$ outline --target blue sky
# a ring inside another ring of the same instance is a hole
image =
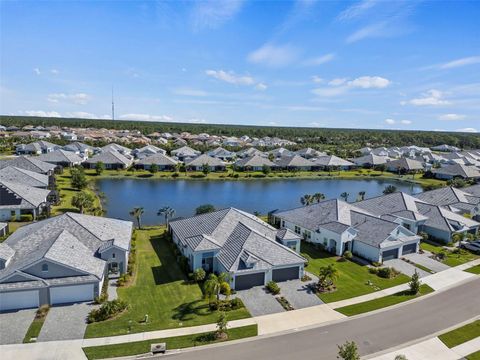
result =
[[[316,1],[206,1],[202,2],[106,1],[59,2],[0,1],[0,50],[0,114],[110,118],[111,87],[114,87],[117,119],[290,126],[480,131],[480,1],[383,1],[369,0],[332,2]]]

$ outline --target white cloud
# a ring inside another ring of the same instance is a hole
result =
[[[390,118],[388,118],[384,120],[385,123],[389,125],[394,125],[398,123],[404,125],[411,125],[412,123],[412,121],[410,120],[402,120],[398,121]]]
[[[338,86],[342,85],[346,83],[348,79],[346,78],[337,78],[330,80],[328,83],[328,85],[333,86]]]
[[[356,87],[365,89],[374,88],[384,88],[389,86],[391,82],[388,79],[377,76],[363,76],[353,80],[348,83],[350,87]]]
[[[199,97],[204,97],[208,95],[209,94],[205,91],[196,89],[186,88],[178,88],[173,90],[174,94],[186,96]]]
[[[321,127],[325,126],[325,124],[318,122],[315,121],[308,124],[311,127]]]
[[[34,68],[33,71],[36,75],[40,75],[41,73],[40,69],[38,68]]]
[[[408,125],[412,124],[412,121],[410,120],[401,120],[400,123],[404,125]]]
[[[96,119],[100,118],[99,116],[93,113],[78,111],[80,112],[69,112],[65,113],[64,117],[81,118],[92,119]],[[110,116],[107,118],[111,118],[111,114]]]
[[[260,91],[264,91],[269,87],[266,84],[262,83],[258,83],[255,87],[255,89]]]
[[[404,101],[401,102],[402,105],[409,104],[416,106],[436,106],[447,105],[451,102],[443,99],[444,95],[441,91],[432,89],[422,94],[422,97],[412,99],[406,102]]]
[[[315,83],[323,83],[325,80],[322,78],[318,76],[314,75],[313,77],[312,75],[312,81]]]
[[[385,123],[389,125],[393,125],[397,122],[393,119],[392,119],[388,118],[390,119],[385,119]]]
[[[247,56],[247,60],[253,63],[262,64],[271,67],[281,67],[286,66],[290,64],[295,61],[298,57],[298,50],[294,47],[290,45],[282,45],[264,44],[263,46],[252,52]]]
[[[313,94],[323,97],[331,97],[338,96],[344,94],[348,91],[348,87],[342,86],[338,86],[340,87],[323,88],[319,88],[311,90]]]
[[[358,30],[347,37],[346,42],[349,43],[353,43],[367,38],[376,37],[381,37],[386,35],[385,31],[386,23],[384,22],[380,22],[378,23],[370,24]]]
[[[439,120],[448,121],[454,121],[463,120],[466,116],[461,114],[449,113],[448,114],[444,114],[439,116]]]
[[[206,1],[202,1],[196,2],[191,14],[194,29],[199,30],[205,28],[217,28],[233,18],[241,9],[244,2],[240,0],[210,0]]]
[[[206,70],[205,73],[209,76],[213,77],[219,80],[229,83],[237,85],[251,85],[255,84],[255,81],[253,77],[246,75],[237,75],[233,72],[232,71],[228,72],[221,70]]]
[[[470,57],[467,57],[458,59],[439,65],[439,68],[443,69],[447,69],[460,67],[475,64],[479,64],[480,62],[480,56],[474,56]]]
[[[303,65],[308,66],[316,66],[321,65],[327,63],[331,61],[335,58],[335,54],[331,53],[325,55],[313,58],[308,59],[303,62]]]
[[[354,19],[359,17],[365,13],[365,12],[371,8],[376,5],[377,1],[375,0],[363,0],[351,6],[350,6],[340,13],[337,18],[338,20],[343,21]]]
[[[465,132],[474,133],[478,132],[477,129],[469,127],[465,128],[462,128],[454,130],[460,132]]]
[[[189,119],[188,122],[191,123],[199,124],[203,123],[207,123],[208,122],[204,119],[198,118],[191,118],[193,119]]]
[[[147,121],[171,121],[174,119],[173,118],[167,115],[158,115],[144,114],[134,113],[130,113],[128,114],[124,114],[119,117],[119,119],[124,120],[128,120]]]
[[[90,95],[83,93],[66,94],[64,93],[52,93],[54,94],[49,94],[47,97],[47,101],[53,103],[68,102],[81,105],[85,105],[86,104],[90,101],[91,97]]]
[[[50,73],[54,75],[58,75],[59,74],[59,70],[55,69],[51,69],[50,72]]]
[[[59,113],[55,111],[45,111],[39,110],[35,111],[32,110],[28,111],[24,111],[25,115],[29,116],[44,117],[61,117],[60,113]]]

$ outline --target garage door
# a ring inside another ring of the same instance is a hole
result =
[[[289,280],[298,279],[299,277],[299,268],[297,265],[296,267],[292,267],[279,269],[274,269],[272,273],[272,280],[276,282],[280,282]]]
[[[382,257],[383,261],[391,260],[397,258],[398,258],[398,249],[391,249],[393,250],[383,251],[382,253]]]
[[[0,293],[0,311],[11,310],[23,309],[28,308],[35,308],[39,306],[39,290],[31,290],[29,291],[22,291],[12,292]]]
[[[413,244],[411,244],[403,246],[402,252],[402,256],[403,255],[414,253],[416,252],[417,244],[415,243]]]
[[[94,296],[93,297],[94,285],[92,284],[85,284],[83,285],[79,285],[59,287],[55,287],[50,289],[50,299],[52,305],[57,304],[80,302],[89,301],[93,300]]]
[[[264,285],[265,273],[260,273],[251,274],[243,275],[237,275],[235,278],[235,290],[239,290],[248,289],[255,286],[259,286]]]

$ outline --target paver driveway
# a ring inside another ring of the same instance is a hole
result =
[[[68,305],[54,306],[50,309],[37,341],[71,340],[72,339],[83,339],[87,324],[86,321],[88,313],[95,307],[91,305],[83,303]]]
[[[35,316],[37,309],[26,309],[13,312],[3,313],[0,314],[0,345],[18,343],[22,343],[27,331]]]
[[[309,283],[313,283],[313,281],[305,282],[300,281],[302,280],[289,280],[291,281],[279,282],[278,284],[281,289],[280,295],[284,296],[290,303],[295,309],[297,309],[319,305],[323,304],[319,297],[313,292],[309,288]]]
[[[263,286],[258,286],[250,289],[237,291],[236,296],[241,299],[252,316],[258,316],[276,313],[280,312],[285,311],[278,301],[274,297],[273,295],[266,292]]]
[[[404,274],[411,277],[415,272],[416,270],[418,274],[420,278],[421,278],[431,274],[427,272],[418,268],[411,264],[407,263],[407,262],[400,259],[391,259],[393,260],[384,261],[384,263],[383,263],[385,267],[392,267]]]
[[[449,269],[450,267],[438,261],[431,258],[430,258],[428,254],[424,254],[414,253],[415,254],[410,254],[402,256],[409,260],[420,265],[422,265],[435,272],[440,272]]]

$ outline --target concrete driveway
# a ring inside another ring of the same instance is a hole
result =
[[[402,256],[409,260],[420,265],[422,265],[435,272],[440,272],[449,269],[450,267],[438,261],[431,258],[430,258],[428,254],[423,254],[415,253]]]
[[[420,278],[421,278],[431,274],[427,272],[418,268],[411,264],[407,263],[407,262],[400,259],[391,259],[393,260],[388,260],[383,263],[384,267],[392,267],[404,274],[410,277],[417,271],[418,274]]]
[[[300,280],[292,280],[284,282],[277,283],[281,289],[280,295],[284,296],[290,303],[295,309],[299,309],[324,304],[317,295],[309,289],[309,283],[314,283],[311,281],[307,282],[303,282]]]
[[[77,339],[83,339],[85,330],[87,325],[86,319],[88,314],[95,306],[85,303],[78,303],[69,305],[55,306],[51,307],[47,317],[39,335],[38,340],[39,341],[70,340]]]
[[[276,313],[285,311],[278,301],[275,298],[272,294],[266,292],[263,286],[258,286],[250,289],[237,291],[235,296],[241,299],[252,316],[258,316]]]
[[[4,313],[0,313],[0,345],[19,343],[22,343],[27,331],[35,316],[37,309],[27,309],[13,312]]]

